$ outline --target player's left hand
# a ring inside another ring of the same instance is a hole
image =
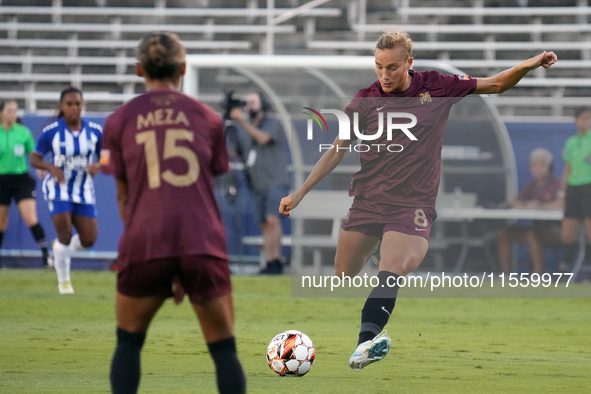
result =
[[[544,52],[538,56],[538,62],[537,67],[541,66],[546,69],[550,67],[557,62],[557,55],[553,52],[546,52],[547,51]]]
[[[97,174],[100,168],[100,164],[98,163],[90,163],[86,168],[86,172],[93,177]]]
[[[185,293],[184,289],[181,284],[178,276],[175,276],[172,281],[172,289],[174,296],[174,301],[175,305],[180,305],[182,302],[184,298]]]

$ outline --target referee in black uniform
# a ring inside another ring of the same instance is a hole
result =
[[[35,148],[35,142],[29,129],[17,123],[17,115],[18,107],[16,101],[7,101],[0,104],[1,117],[0,132],[0,248],[8,223],[8,216],[11,200],[14,199],[24,221],[31,231],[42,252],[42,258],[43,266],[48,266],[48,249],[44,231],[38,221],[35,196],[35,181],[29,174],[29,167],[27,161],[27,156]],[[3,265],[0,260],[0,267]]]

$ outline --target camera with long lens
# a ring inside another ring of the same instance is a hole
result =
[[[232,109],[237,108],[243,108],[247,103],[243,100],[239,99],[234,96],[234,91],[230,90],[226,90],[224,93],[224,97],[220,103],[221,107],[224,112],[223,119],[229,119],[229,114]]]

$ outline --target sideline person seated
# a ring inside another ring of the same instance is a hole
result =
[[[525,244],[529,246],[534,271],[539,274],[544,272],[545,247],[557,247],[561,245],[561,223],[557,221],[545,221],[537,220],[531,225],[516,224],[508,227],[501,231],[498,237],[498,251],[501,267],[504,273],[509,273],[512,269],[512,247],[514,242]],[[518,196],[511,204],[511,208],[532,209],[563,209],[564,199],[558,196],[561,185],[560,178],[554,175],[552,169],[553,156],[547,149],[539,148],[532,151],[530,155],[530,170],[533,178],[521,191]]]

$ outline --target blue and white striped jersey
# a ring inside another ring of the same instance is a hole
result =
[[[84,204],[95,204],[94,184],[91,176],[87,174],[86,169],[88,164],[96,162],[102,146],[102,127],[95,123],[82,120],[82,128],[79,132],[73,133],[67,127],[64,118],[60,118],[43,129],[42,134],[37,143],[35,151],[42,156],[51,152],[51,160],[53,164],[64,172],[66,183],[60,184],[48,173],[43,182],[43,190],[45,201],[66,201]]]

